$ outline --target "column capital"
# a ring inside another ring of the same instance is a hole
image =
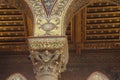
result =
[[[56,80],[58,79],[58,75],[66,69],[66,65],[68,62],[68,56],[69,58],[68,53],[67,38],[65,37],[30,37],[28,40],[29,43],[30,57],[32,61],[34,69],[34,71],[36,75],[36,79],[39,80]]]

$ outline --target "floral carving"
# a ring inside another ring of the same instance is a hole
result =
[[[51,72],[53,74],[58,74],[62,71],[65,70],[66,65],[65,67],[64,62],[64,55],[62,50],[56,50],[51,52],[47,50],[41,52],[37,51],[32,51],[31,53],[31,57],[30,55],[32,62],[33,60],[34,70],[34,71],[37,75],[38,73],[41,74],[49,74],[50,76]]]
[[[68,52],[67,41],[66,37],[42,37],[38,38],[29,38],[29,42],[30,56],[31,59],[33,64],[35,75],[36,73],[36,79],[38,80],[42,80],[41,78],[43,75],[48,77],[51,76],[54,78],[55,78],[55,80],[57,79],[58,75],[66,69],[66,65],[68,62]]]

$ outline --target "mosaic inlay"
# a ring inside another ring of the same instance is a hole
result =
[[[49,16],[50,15],[55,4],[57,0],[41,0],[42,3],[45,9],[47,15]]]

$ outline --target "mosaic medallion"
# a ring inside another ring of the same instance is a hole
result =
[[[41,27],[46,33],[43,35],[50,35],[50,31],[54,29],[55,27],[56,29],[56,25],[52,23],[46,23],[41,26]]]
[[[42,3],[45,9],[47,15],[49,16],[50,15],[55,4],[57,0],[41,0]]]

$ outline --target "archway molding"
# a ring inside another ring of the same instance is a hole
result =
[[[13,6],[24,13],[26,18],[25,21],[29,34],[27,35],[32,35],[33,31],[34,22],[33,13],[32,11],[34,10],[31,10],[31,9],[27,3],[23,0],[1,0],[0,4],[3,5]]]
[[[95,72],[94,72],[91,74],[90,75],[87,79],[88,80],[110,80],[106,75],[98,71],[97,71]]]
[[[27,80],[27,78],[21,74],[19,73],[13,73],[15,74],[11,74],[6,80]]]

